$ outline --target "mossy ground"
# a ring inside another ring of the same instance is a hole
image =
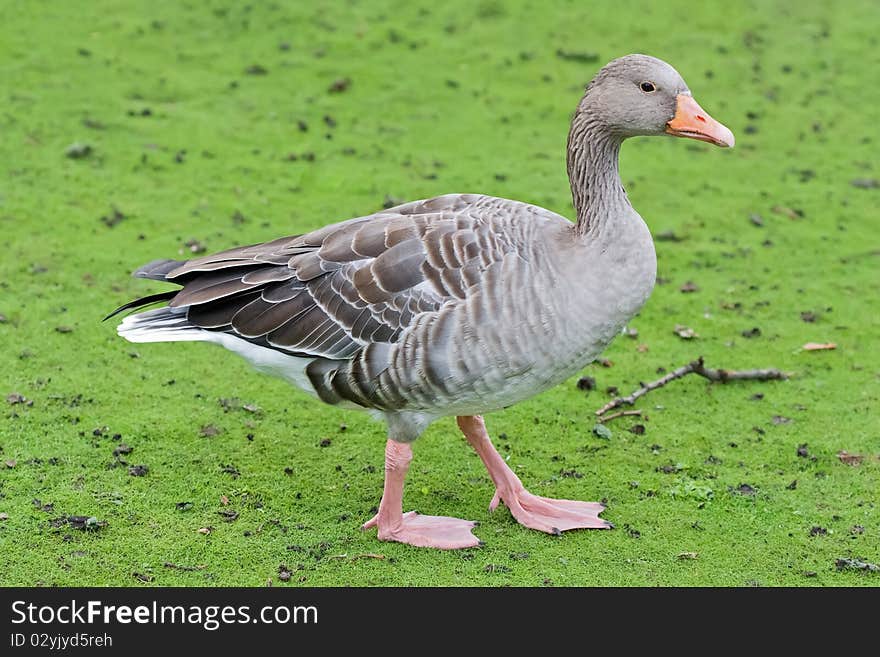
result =
[[[547,3],[480,2],[198,3],[159,2],[7,3],[0,10],[3,107],[0,113],[0,314],[0,393],[20,393],[34,404],[0,402],[0,584],[13,585],[262,585],[287,565],[292,585],[877,585],[878,575],[835,571],[840,556],[880,562],[880,443],[877,189],[852,186],[853,179],[875,179],[879,98],[876,3]],[[358,528],[378,502],[382,483],[383,428],[364,415],[323,406],[285,384],[253,372],[234,355],[200,344],[128,345],[100,318],[118,304],[162,286],[129,278],[130,270],[156,257],[186,257],[190,238],[213,250],[296,233],[380,209],[383,203],[470,190],[534,202],[571,216],[563,152],[570,114],[596,68],[614,56],[641,51],[662,57],[678,68],[703,106],[738,135],[732,152],[674,139],[634,139],[623,148],[622,173],[632,201],[657,235],[671,230],[679,241],[657,242],[661,283],[634,325],[638,338],[620,337],[605,354],[614,367],[588,366],[599,388],[585,396],[574,381],[488,418],[490,432],[528,487],[548,496],[607,500],[616,530],[550,537],[519,527],[505,510],[486,512],[493,486],[450,420],[438,422],[419,440],[406,494],[406,507],[479,520],[483,549],[448,553],[382,543]],[[638,403],[649,415],[644,436],[627,431],[638,419],[615,420],[609,441],[593,435],[594,414],[612,385],[623,392],[702,353],[713,367],[773,366],[797,373],[790,381],[711,386],[694,376],[655,392]],[[52,526],[53,518],[90,515],[108,524],[93,532]],[[135,477],[111,455],[121,441],[135,449],[122,459],[150,470]],[[64,156],[71,143],[89,144],[92,152],[79,160]],[[687,342],[672,334],[676,323],[694,328],[700,337]],[[807,341],[838,343],[835,351],[803,352]],[[217,402],[234,398],[261,407],[258,414]],[[840,450],[866,456],[858,467],[840,462]],[[688,280],[700,290],[681,293]]]

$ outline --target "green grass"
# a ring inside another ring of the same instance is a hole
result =
[[[880,438],[877,190],[854,187],[851,180],[875,177],[880,98],[875,2],[662,3],[415,2],[209,3],[154,2],[5,3],[0,11],[0,245],[0,394],[21,393],[34,404],[0,404],[0,585],[143,585],[133,572],[162,585],[277,585],[280,564],[294,570],[288,585],[878,585],[878,575],[835,571],[835,559],[849,556],[880,563]],[[539,495],[607,500],[615,531],[545,536],[518,526],[504,509],[488,514],[492,483],[449,419],[435,423],[418,442],[405,500],[407,508],[480,520],[483,549],[448,553],[383,543],[359,529],[382,492],[383,427],[364,415],[321,405],[285,384],[253,372],[235,356],[203,344],[126,344],[101,317],[116,305],[161,286],[129,278],[130,270],[157,257],[185,257],[193,237],[212,250],[293,234],[380,209],[384,202],[470,190],[534,202],[572,216],[563,155],[569,119],[585,84],[607,59],[641,50],[676,65],[702,105],[738,135],[732,152],[674,139],[640,139],[624,146],[621,170],[632,201],[656,234],[671,231],[682,240],[657,242],[661,284],[633,325],[639,337],[618,339],[606,353],[614,367],[587,366],[599,388],[585,396],[574,381],[488,418],[489,429],[526,485]],[[610,441],[593,435],[594,415],[612,385],[624,392],[703,353],[712,367],[777,367],[797,373],[790,381],[711,386],[692,376],[653,393],[638,403],[649,415],[644,436],[627,431],[638,419],[614,420]],[[93,516],[108,524],[90,532],[52,526],[51,519],[71,515]],[[135,448],[124,460],[150,467],[145,477],[112,465],[119,441]],[[229,397],[260,406],[261,414],[219,405]],[[676,323],[693,327],[701,337],[686,342],[672,333]],[[93,147],[85,159],[64,157],[75,141]],[[599,54],[595,63],[560,58],[558,51]],[[804,352],[807,341],[838,343],[835,351]],[[858,467],[839,462],[839,450],[866,456]],[[100,221],[117,208],[125,217],[113,227]],[[343,77],[352,82],[341,94],[327,89]],[[778,206],[802,211],[798,219],[773,211]],[[755,488],[754,496],[731,492],[743,483]],[[199,433],[207,424],[222,430],[211,438]],[[689,280],[700,288],[692,294],[678,291]],[[201,568],[172,570],[165,562]],[[258,63],[265,75],[244,73]]]

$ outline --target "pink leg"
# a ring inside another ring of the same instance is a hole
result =
[[[377,515],[362,525],[363,530],[376,526],[378,530],[378,539],[385,541],[395,541],[419,547],[431,547],[443,549],[451,549],[475,547],[483,543],[470,532],[476,522],[446,517],[421,515],[414,511],[403,514],[402,509],[402,502],[405,477],[412,459],[412,449],[409,444],[396,442],[389,439],[386,444],[385,461],[385,476],[384,491]]]
[[[537,496],[528,492],[514,472],[510,469],[491,443],[482,416],[458,416],[458,424],[468,441],[483,461],[497,489],[489,508],[493,511],[502,500],[517,521],[524,526],[557,535],[562,531],[580,528],[612,528],[613,524],[598,517],[606,507],[600,503],[550,499]]]

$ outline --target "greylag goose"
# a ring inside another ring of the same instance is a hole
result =
[[[484,463],[496,488],[490,510],[503,501],[519,524],[551,534],[577,528],[609,528],[600,503],[550,499],[531,494],[492,445],[481,415],[527,399],[564,381],[597,357],[645,303],[655,283],[656,259],[650,231],[628,200],[618,175],[618,155],[623,139],[639,135],[676,135],[732,148],[734,135],[700,108],[680,75],[668,63],[638,53],[611,61],[590,81],[574,115],[567,142],[567,165],[576,217],[575,223],[549,210],[522,202],[476,194],[451,194],[405,204],[309,232],[185,261],[158,259],[138,269],[133,276],[175,283],[183,287],[129,302],[112,314],[164,301],[165,306],[124,317],[117,333],[131,342],[200,341],[216,343],[244,357],[258,369],[282,377],[326,403],[368,410],[387,423],[384,490],[377,514],[362,527],[377,527],[378,539],[445,549],[478,546],[471,521],[402,511],[404,480],[412,458],[412,443],[433,420],[456,415],[459,428]]]

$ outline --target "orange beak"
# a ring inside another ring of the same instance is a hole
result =
[[[709,116],[690,95],[678,94],[677,99],[676,111],[673,118],[667,123],[666,132],[674,136],[685,137],[708,142],[723,147],[733,147],[735,142],[734,134],[726,127]]]

